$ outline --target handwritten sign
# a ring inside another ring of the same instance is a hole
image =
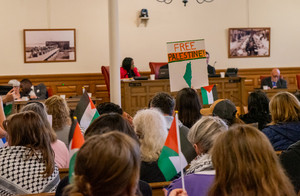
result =
[[[171,92],[181,90],[182,88],[189,87],[193,86],[194,88],[199,89],[203,86],[208,86],[208,77],[206,61],[206,54],[204,40],[200,39],[201,40],[195,40],[172,42],[167,42],[168,57],[169,69]]]

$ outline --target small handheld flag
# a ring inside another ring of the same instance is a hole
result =
[[[88,127],[96,118],[100,116],[95,107],[91,99],[88,95],[86,91],[85,91],[82,96],[74,112],[74,117],[75,115],[78,119],[78,122],[83,130],[85,133],[85,131]]]
[[[163,174],[166,180],[167,181],[172,180],[171,179],[192,161],[197,155],[193,147],[189,141],[187,139],[185,134],[179,130],[178,123],[178,112],[177,114],[176,112],[175,117],[169,130],[169,132],[160,156],[158,162],[158,166]],[[178,144],[180,144],[181,149],[180,149]],[[178,135],[177,137],[177,133],[178,131]],[[182,175],[184,175],[183,172]]]
[[[209,104],[215,103],[213,102],[218,99],[218,97],[216,85],[211,85],[209,86],[201,87],[201,91],[203,103],[204,105]]]
[[[81,132],[81,130],[77,121],[77,119],[78,118],[74,117],[70,130],[69,137],[69,155],[70,159],[69,168],[69,181],[71,184],[72,177],[74,174],[74,169],[76,157],[77,153],[80,148],[84,143],[84,138]]]

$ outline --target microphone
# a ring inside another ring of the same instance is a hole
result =
[[[246,106],[242,101],[235,96],[231,95],[232,98],[234,98],[244,106]]]
[[[74,91],[74,89],[70,88],[69,86],[64,84],[63,82],[62,85],[63,86],[64,86],[73,91]],[[78,97],[77,92],[75,88],[75,96],[77,97],[77,95]],[[69,98],[73,98],[71,97],[73,96],[69,97]]]
[[[218,62],[216,60],[213,65],[214,68],[216,66],[214,65]]]

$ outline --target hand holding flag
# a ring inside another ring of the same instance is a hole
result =
[[[158,166],[163,174],[166,180],[167,181],[171,180],[175,175],[181,171],[182,173],[182,177],[184,176],[183,172],[183,168],[185,168],[197,155],[193,147],[187,139],[184,133],[183,133],[179,131],[178,122],[178,114],[176,111],[175,117],[169,130],[169,132],[160,156],[158,162]]]
[[[72,177],[74,174],[74,169],[76,157],[77,153],[80,148],[84,143],[85,142],[79,125],[75,116],[74,118],[70,129],[69,138],[69,150],[70,156],[69,154],[70,159],[69,168],[69,182],[71,182],[72,178]]]

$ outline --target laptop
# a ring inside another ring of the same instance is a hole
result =
[[[161,66],[159,70],[158,79],[169,79],[169,71],[168,64]]]
[[[228,68],[225,75],[227,77],[238,77],[237,72],[238,74],[238,68]]]
[[[148,77],[146,76],[139,76],[141,77],[135,76],[134,79],[137,80],[148,80]]]

